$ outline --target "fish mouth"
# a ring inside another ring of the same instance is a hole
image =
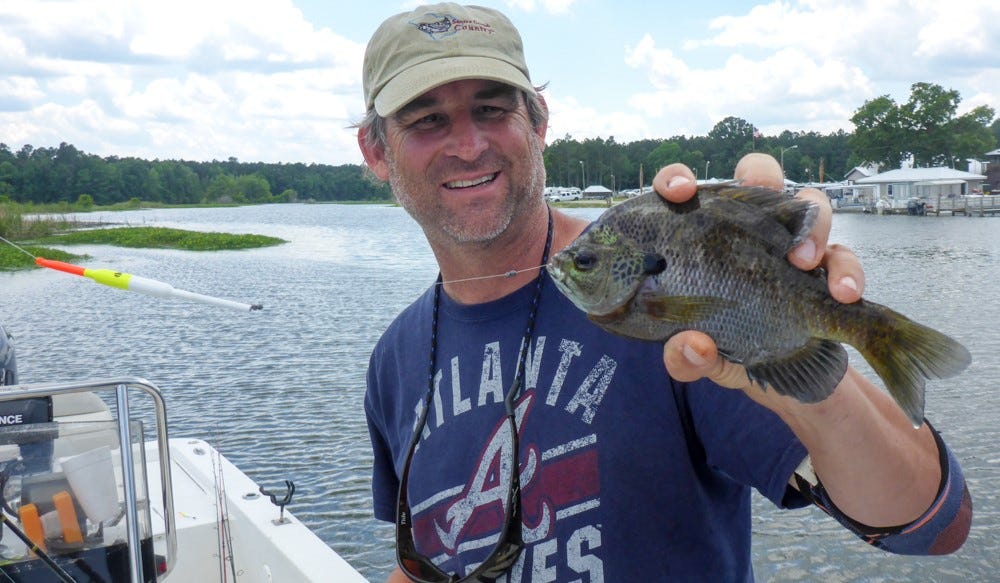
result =
[[[577,308],[585,312],[590,313],[594,306],[583,300],[581,291],[577,287],[572,278],[561,266],[567,261],[571,261],[568,256],[561,252],[554,257],[546,267],[550,277],[553,281],[559,291],[571,301]]]
[[[465,179],[449,181],[444,183],[444,187],[450,190],[458,190],[475,187],[491,183],[496,180],[500,173],[499,171],[469,179]]]

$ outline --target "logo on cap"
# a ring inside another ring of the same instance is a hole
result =
[[[460,31],[483,32],[492,35],[495,31],[491,25],[474,20],[465,20],[457,19],[447,14],[428,13],[422,19],[409,22],[419,30],[427,34],[431,39],[438,40],[455,34]]]

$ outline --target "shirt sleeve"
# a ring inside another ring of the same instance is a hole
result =
[[[751,400],[742,391],[723,389],[708,381],[702,380],[686,385],[679,395],[680,399],[688,398],[691,417],[698,440],[704,449],[705,462],[714,470],[737,482],[754,488],[777,506],[785,508],[805,504],[787,496],[788,482],[797,466],[807,455],[806,449],[787,426],[776,414]]]
[[[394,467],[392,451],[388,444],[380,423],[382,417],[380,408],[375,402],[377,380],[374,372],[375,367],[370,365],[367,380],[368,387],[365,398],[365,412],[373,452],[372,483],[373,515],[376,519],[391,522],[395,522],[395,504],[399,481]]]
[[[940,452],[941,471],[941,483],[936,499],[922,516],[908,524],[894,527],[878,528],[867,526],[848,517],[834,504],[820,481],[811,483],[796,473],[796,484],[802,495],[833,517],[844,526],[871,545],[889,552],[906,555],[940,555],[952,553],[962,546],[968,535],[971,526],[972,514],[971,499],[959,462],[935,429],[930,427]]]

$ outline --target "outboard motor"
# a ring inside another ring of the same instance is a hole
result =
[[[44,423],[53,421],[52,397],[40,397],[14,401],[10,401],[0,404],[0,426],[19,425],[34,423]],[[21,462],[16,473],[30,473],[48,470],[51,464],[53,449],[50,440],[39,443],[25,443],[20,446]],[[0,323],[0,386],[18,384],[16,358],[12,335]]]

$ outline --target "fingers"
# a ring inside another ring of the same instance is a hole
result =
[[[780,164],[771,156],[759,153],[751,153],[743,157],[738,163],[734,172],[734,178],[749,186],[761,186],[780,191],[784,189],[784,179]]]
[[[656,174],[652,183],[654,190],[670,202],[682,203],[694,196],[697,188],[695,176],[689,167],[680,163],[674,163],[663,168]]]
[[[832,222],[832,210],[827,196],[817,189],[804,189],[795,196],[801,199],[811,201],[819,207],[819,213],[815,225],[809,234],[809,238],[789,254],[789,261],[801,269],[810,270],[820,265],[823,258],[823,251],[826,247]],[[752,153],[743,157],[736,166],[734,177],[744,185],[765,187],[780,191],[784,189],[784,178],[780,164],[771,156],[759,153]]]
[[[848,248],[842,245],[835,244],[828,247],[824,256],[824,266],[827,271],[829,291],[832,297],[842,303],[852,303],[860,300],[864,290],[865,278],[863,269],[856,255]]]
[[[691,382],[701,378],[708,378],[721,386],[731,388],[748,388],[750,383],[743,367],[722,359],[713,340],[705,334],[697,331],[683,331],[671,337],[664,346],[664,363],[670,376],[681,382]]]
[[[830,234],[832,223],[832,208],[826,194],[816,189],[808,188],[800,191],[796,194],[796,198],[808,201],[816,205],[819,210],[817,218],[813,227],[810,231],[806,240],[790,252],[788,256],[789,261],[798,268],[805,270],[812,270],[821,264]]]
[[[816,222],[805,241],[790,252],[788,258],[791,263],[800,269],[809,270],[821,265],[826,269],[829,289],[833,298],[842,303],[852,303],[859,300],[863,292],[865,281],[863,269],[856,255],[848,248],[838,244],[827,245],[832,225],[833,212],[826,194],[816,189],[803,189],[796,196],[801,199],[811,201],[819,207],[819,213]]]

